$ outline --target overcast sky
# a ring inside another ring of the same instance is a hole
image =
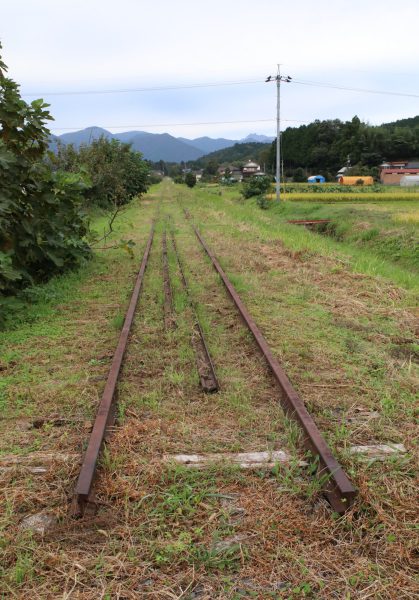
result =
[[[275,117],[275,84],[264,83],[266,76],[276,72],[276,63],[282,63],[281,71],[298,81],[327,83],[339,86],[408,93],[418,97],[371,94],[304,85],[300,83],[283,84],[281,93],[283,127],[319,119],[350,119],[354,115],[375,124],[419,114],[419,0],[405,0],[401,3],[387,0],[239,0],[194,0],[0,0],[0,36],[3,46],[3,58],[9,68],[9,75],[21,85],[22,94],[35,93],[50,103],[55,122],[50,126],[55,133],[96,125],[115,131],[138,129],[192,138],[200,136],[240,138],[251,132],[275,135]],[[48,92],[74,92],[131,89],[247,81],[256,83],[123,93],[49,96]],[[247,121],[251,122],[190,125],[185,123],[206,123],[215,121]]]

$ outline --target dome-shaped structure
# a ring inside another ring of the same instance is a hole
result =
[[[308,183],[325,183],[325,177],[321,175],[312,175],[314,176],[310,176],[307,180]]]

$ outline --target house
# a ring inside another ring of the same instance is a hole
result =
[[[228,165],[230,166],[220,166],[217,171],[219,178],[224,180],[226,171],[229,171],[230,173],[229,177],[230,181],[235,180],[233,181],[241,182],[243,178],[241,168],[238,167],[233,165]]]
[[[261,172],[261,168],[260,165],[250,160],[244,165],[243,165],[241,170],[242,172],[243,178],[246,178],[257,175],[263,175],[265,174]]]
[[[350,168],[349,166],[344,166],[338,171],[336,175],[336,179],[339,180],[340,177],[345,176],[345,175]]]
[[[230,169],[231,171],[231,178],[238,182],[241,182],[243,178],[242,172],[240,168],[232,166]]]
[[[340,169],[339,170],[336,175],[336,179],[339,180],[340,177],[347,175],[348,172],[351,168],[351,164],[350,155],[348,155],[347,158],[346,165],[345,165]]]
[[[404,176],[419,175],[419,162],[411,162],[403,160],[399,160],[401,161],[386,162],[380,165],[380,183],[387,185],[400,185],[401,181]]]

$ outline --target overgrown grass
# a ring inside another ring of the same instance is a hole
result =
[[[285,223],[303,208],[297,204],[261,211],[254,202],[241,203],[234,192],[213,188],[190,191],[165,181],[156,193],[133,208],[126,225],[116,232],[115,239],[126,235],[137,240],[134,262],[121,250],[107,252],[73,275],[63,295],[52,299],[45,318],[22,321],[15,329],[6,333],[1,362],[7,421],[0,421],[3,452],[18,454],[76,452],[74,462],[55,463],[46,474],[33,475],[20,468],[6,472],[0,493],[5,510],[0,516],[0,595],[44,598],[79,595],[89,598],[139,597],[278,598],[389,598],[414,597],[414,476],[415,346],[412,315],[406,308],[413,299],[414,285],[407,291],[395,284],[397,267],[382,259],[389,269],[386,277],[365,275],[369,268],[355,261],[368,256],[366,247],[316,234]],[[307,456],[309,467],[301,467],[301,431],[282,414],[278,392],[254,344],[173,198],[180,196],[242,296],[311,413],[360,492],[354,509],[340,519],[327,508],[319,497],[320,482],[311,478],[316,463]],[[103,453],[96,491],[100,513],[83,521],[69,521],[67,511],[79,463],[109,366],[126,304],[159,196],[161,200],[160,217],[118,389],[118,421]],[[222,389],[217,394],[205,396],[200,389],[190,337],[193,320],[170,244],[168,258],[174,297],[176,328],[164,330],[161,248],[161,237],[166,222],[173,226],[189,283]],[[165,458],[178,453],[247,451],[285,448],[292,455],[291,463],[255,473],[228,466],[225,461],[202,471],[176,466]],[[404,442],[410,452],[389,461],[365,463],[349,453],[351,444]],[[23,517],[44,511],[59,518],[55,530],[42,537],[19,530]],[[19,429],[20,418],[57,413],[70,419],[66,426]]]
[[[410,290],[419,290],[418,259],[418,229],[415,224],[406,219],[406,215],[415,216],[419,209],[419,202],[415,200],[410,202],[403,201],[399,204],[387,201],[380,205],[364,201],[360,206],[352,204],[345,205],[323,204],[316,195],[316,204],[304,203],[296,204],[285,201],[278,207],[274,201],[269,211],[261,211],[254,200],[242,200],[237,191],[219,187],[219,190],[201,188],[195,192],[195,196],[202,206],[209,207],[213,210],[227,210],[235,222],[257,227],[259,236],[268,242],[279,238],[284,245],[295,251],[307,251],[331,257],[340,257],[352,271],[378,277],[382,277]],[[305,218],[331,218],[336,224],[337,231],[347,231],[348,235],[342,234],[339,240],[331,236],[323,236],[299,226],[288,224],[288,219],[303,219]],[[397,221],[397,214],[404,214],[404,222]],[[239,238],[243,234],[237,230],[236,234]],[[367,221],[367,230],[361,227]],[[378,235],[373,234],[376,227],[379,231]]]

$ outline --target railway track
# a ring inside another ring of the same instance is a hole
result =
[[[188,211],[184,210],[185,218],[192,228],[200,246],[206,254],[220,278],[243,321],[251,333],[271,372],[279,388],[278,398],[286,414],[295,420],[302,429],[304,446],[309,452],[317,467],[316,475],[320,481],[324,495],[336,513],[343,514],[351,505],[357,492],[330,450],[310,414],[282,368],[240,297],[215,256],[194,224]],[[123,326],[94,423],[73,496],[72,515],[79,517],[95,509],[94,485],[98,472],[98,462],[103,445],[111,428],[115,422],[117,398],[117,384],[146,269],[154,238],[154,222],[153,222]],[[191,341],[195,353],[198,373],[201,386],[205,392],[213,392],[218,390],[219,386],[213,362],[210,356],[198,315],[197,306],[185,275],[184,265],[177,247],[175,234],[172,228],[170,234],[171,244],[182,286],[187,298],[193,321]],[[175,326],[175,315],[168,257],[167,224],[162,232],[162,264],[164,299],[164,318],[165,331]]]

